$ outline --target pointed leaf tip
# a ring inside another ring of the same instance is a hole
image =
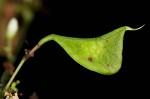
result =
[[[130,30],[133,31],[138,30],[145,26],[145,24],[137,28],[132,28],[128,26],[125,26],[126,30]]]

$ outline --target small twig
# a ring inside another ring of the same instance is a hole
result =
[[[40,48],[40,45],[38,44],[33,48],[31,49],[33,50],[29,50],[25,49],[25,56],[28,60],[29,57],[34,57],[34,52]]]

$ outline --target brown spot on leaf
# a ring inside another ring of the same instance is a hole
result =
[[[107,64],[107,66],[110,66],[110,64]]]
[[[92,59],[94,58],[90,57],[89,56],[88,61],[92,62],[94,60]]]

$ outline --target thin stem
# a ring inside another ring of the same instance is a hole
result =
[[[34,56],[34,52],[41,47],[39,45],[38,43],[36,46],[31,49],[33,50],[26,50],[25,55],[22,59],[18,66],[13,74],[5,87],[4,91],[7,91],[10,85],[19,71],[21,67],[22,67],[24,63],[29,57],[33,57]]]
[[[24,63],[27,59],[26,57],[23,57],[21,61],[13,74],[5,87],[4,91],[8,90],[9,87],[12,82],[19,71],[21,67],[22,67]]]
[[[15,71],[8,82],[4,89],[4,92],[6,92],[10,86],[14,79],[17,74],[22,66],[23,66],[24,62],[30,57],[33,57],[34,56],[34,52],[40,48],[41,46],[42,45],[47,42],[52,40],[53,39],[52,35],[53,37],[52,33],[51,35],[49,35],[41,39],[36,46],[33,47],[32,50],[25,50],[25,55],[22,59]]]
[[[53,40],[53,38],[55,35],[56,34],[51,34],[41,39],[38,43],[40,46],[44,44],[49,41]]]

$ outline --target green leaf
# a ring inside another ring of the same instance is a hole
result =
[[[102,74],[107,75],[111,75],[117,73],[120,69],[122,64],[122,60],[123,42],[124,34],[126,30],[137,30],[143,27],[144,25],[140,27],[135,29],[127,26],[123,26],[112,31],[108,33],[98,37],[92,38],[81,38],[69,37],[53,34],[50,35],[42,39],[39,43],[39,45],[41,45],[50,40],[53,40],[57,42],[67,53],[71,58],[84,67],[92,71]]]

